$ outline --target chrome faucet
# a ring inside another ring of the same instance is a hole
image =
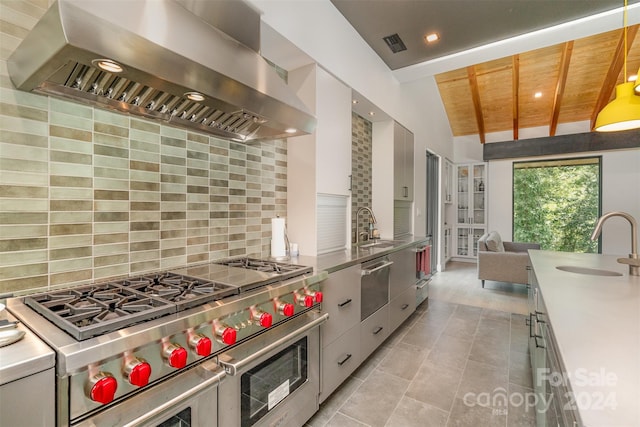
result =
[[[628,220],[631,226],[631,252],[628,258],[618,258],[617,262],[620,263],[629,265],[629,275],[640,276],[640,259],[638,254],[637,239],[637,223],[633,216],[627,213],[615,211],[607,213],[600,217],[591,236],[591,240],[595,241],[601,233],[604,222],[609,218],[615,216],[619,216]]]
[[[377,231],[376,227],[377,223],[375,216],[373,212],[370,208],[366,207],[361,207],[357,210],[356,217],[356,238],[355,242],[357,245],[360,241],[361,234],[365,235],[366,233],[367,239],[375,238],[373,239],[378,238]],[[363,210],[368,212],[370,217],[369,222],[370,225],[373,225],[373,229],[371,233],[367,232],[357,233],[357,229],[360,223],[360,214]]]

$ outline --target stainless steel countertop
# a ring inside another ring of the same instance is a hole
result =
[[[331,273],[351,266],[357,264],[404,249],[414,246],[419,246],[426,243],[430,237],[418,236],[409,236],[407,237],[393,240],[398,243],[388,247],[372,247],[368,248],[356,247],[346,250],[333,252],[316,256],[309,256],[301,255],[297,257],[292,257],[290,262],[294,263],[314,267],[315,271],[324,271]]]
[[[25,332],[25,336],[21,340],[9,345],[0,348],[0,385],[26,377],[53,367],[55,363],[55,353],[32,332],[21,323],[16,328]],[[6,319],[12,321],[18,320],[5,309],[0,315],[0,319]]]
[[[640,319],[640,277],[628,275],[628,266],[616,262],[617,256],[567,253],[533,250],[529,252],[549,321],[559,348],[559,356],[569,376],[569,383],[576,398],[582,423],[587,426],[640,426]],[[564,265],[610,270],[622,273],[622,276],[608,277],[580,274],[561,271],[555,268]]]

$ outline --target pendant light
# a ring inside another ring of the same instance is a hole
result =
[[[634,90],[634,85],[638,86],[639,82],[627,82],[627,0],[625,0],[623,13],[624,39],[624,83],[616,86],[616,97],[600,111],[596,119],[595,126],[595,130],[599,132],[606,132],[627,130],[640,128],[640,96],[637,96]]]

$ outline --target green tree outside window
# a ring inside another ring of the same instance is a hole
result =
[[[569,252],[598,253],[598,243],[590,240],[591,233],[600,213],[600,157],[533,162],[522,162],[514,163],[513,176],[513,235],[515,241],[540,243],[542,249]]]

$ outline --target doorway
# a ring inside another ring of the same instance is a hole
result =
[[[439,211],[438,207],[439,191],[440,186],[439,181],[439,174],[440,158],[434,154],[427,151],[426,158],[426,211],[425,215],[426,219],[426,236],[432,238],[432,249],[430,255],[430,261],[431,271],[435,272],[437,268],[437,259],[439,251],[435,249],[439,247],[438,229],[439,219]]]

